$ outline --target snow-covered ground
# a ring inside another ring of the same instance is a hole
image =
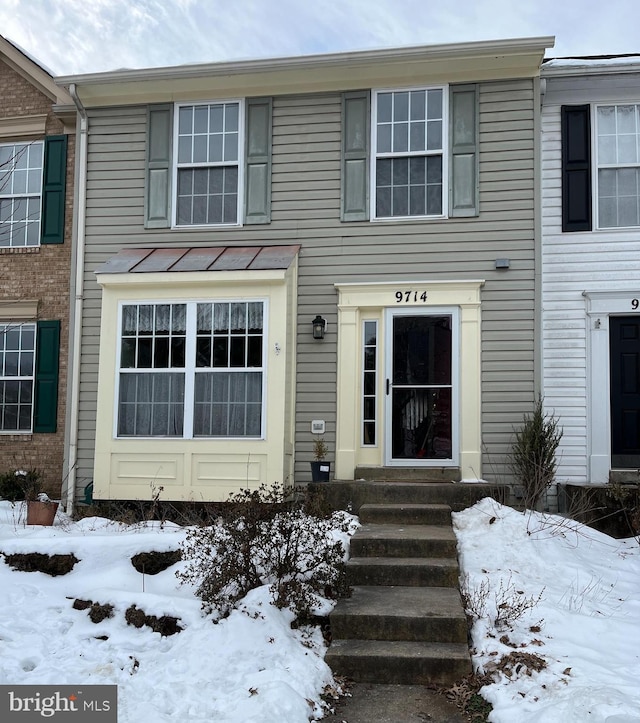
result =
[[[498,681],[483,688],[482,694],[495,707],[488,720],[502,723],[640,723],[640,548],[637,540],[617,540],[562,517],[513,510],[487,498],[468,510],[454,514],[454,526],[458,539],[460,561],[472,607],[485,612],[472,629],[474,665],[484,672],[493,672]],[[497,617],[505,618],[504,624],[494,625]],[[512,621],[519,609],[523,617]]]
[[[138,574],[129,559],[138,552],[177,550],[186,532],[173,524],[120,525],[95,517],[73,523],[60,513],[53,528],[25,526],[22,503],[0,502],[0,551],[7,554],[18,552],[72,553],[80,560],[68,575],[52,577],[39,572],[19,572],[0,561],[0,684],[117,684],[120,723],[160,723],[169,721],[231,723],[302,723],[322,715],[321,692],[333,680],[324,660],[324,643],[318,630],[291,630],[292,614],[271,607],[266,587],[251,592],[228,618],[216,624],[203,614],[192,589],[178,584],[175,574],[182,562],[155,576]],[[495,708],[489,720],[499,723],[640,723],[640,549],[636,540],[618,541],[558,517],[518,512],[488,499],[453,517],[473,606],[485,612],[473,629],[474,661],[483,671],[497,670],[498,681],[482,689]],[[123,614],[132,603],[150,615],[175,615],[184,630],[171,637],[127,625]],[[114,605],[114,617],[94,625],[85,611],[72,608],[76,598]],[[500,604],[525,608],[522,618],[498,628],[492,623],[499,614],[509,622],[514,614]]]
[[[229,617],[217,623],[201,613],[201,604],[190,588],[179,584],[175,574],[183,562],[153,576],[137,573],[129,558],[140,552],[177,550],[186,533],[181,527],[153,522],[128,527],[96,517],[73,522],[59,513],[54,527],[25,526],[23,503],[0,502],[0,551],[6,554],[17,553],[73,554],[80,560],[69,574],[54,577],[38,572],[19,572],[0,561],[0,685],[41,684],[53,685],[117,684],[119,723],[205,722],[226,723],[302,723],[322,716],[320,694],[333,677],[324,660],[325,645],[318,628],[291,630],[292,613],[270,606],[267,586],[252,591]],[[181,633],[164,637],[145,626],[139,629],[127,624],[124,614],[132,604],[157,617],[165,615],[178,617]],[[85,610],[73,609],[75,598],[114,605],[114,616],[94,625]]]

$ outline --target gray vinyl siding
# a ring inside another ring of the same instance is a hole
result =
[[[335,451],[337,318],[335,282],[403,279],[487,279],[482,294],[482,420],[485,478],[503,479],[506,472],[505,458],[514,428],[534,399],[534,91],[531,79],[479,84],[479,217],[437,221],[369,222],[340,223],[341,99],[340,93],[273,97],[272,195],[271,224],[225,229],[144,229],[145,106],[90,111],[86,255],[78,473],[80,481],[92,478],[100,309],[100,293],[93,270],[123,246],[157,245],[302,244],[299,257],[296,416],[296,480],[307,481],[311,450],[310,419],[325,419],[331,460]],[[329,328],[325,341],[318,343],[311,338],[311,321],[318,312],[328,320]],[[494,269],[495,258],[510,257],[511,269],[499,272]]]

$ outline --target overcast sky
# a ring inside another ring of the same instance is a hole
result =
[[[640,0],[0,0],[0,33],[27,51],[55,74],[62,75],[109,70],[237,59],[296,55],[395,46],[556,35],[556,45],[546,56],[640,53]]]

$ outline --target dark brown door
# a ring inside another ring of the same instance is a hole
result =
[[[611,463],[613,468],[640,468],[640,316],[630,317],[610,317],[610,352],[611,444]]]

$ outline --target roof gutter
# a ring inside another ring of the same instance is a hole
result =
[[[592,76],[640,73],[640,56],[635,63],[605,63],[597,65],[592,63],[578,64],[554,65],[550,65],[548,60],[541,67],[541,77],[545,78],[575,76]]]
[[[77,141],[75,177],[74,227],[72,259],[75,266],[75,276],[72,294],[74,301],[72,310],[69,357],[70,361],[70,383],[67,395],[69,412],[67,469],[65,477],[67,486],[65,509],[69,515],[73,510],[77,477],[80,375],[81,337],[83,306],[84,280],[87,162],[88,148],[88,115],[77,93],[76,85],[72,82],[69,86],[69,92],[76,106],[80,122],[80,130]]]

